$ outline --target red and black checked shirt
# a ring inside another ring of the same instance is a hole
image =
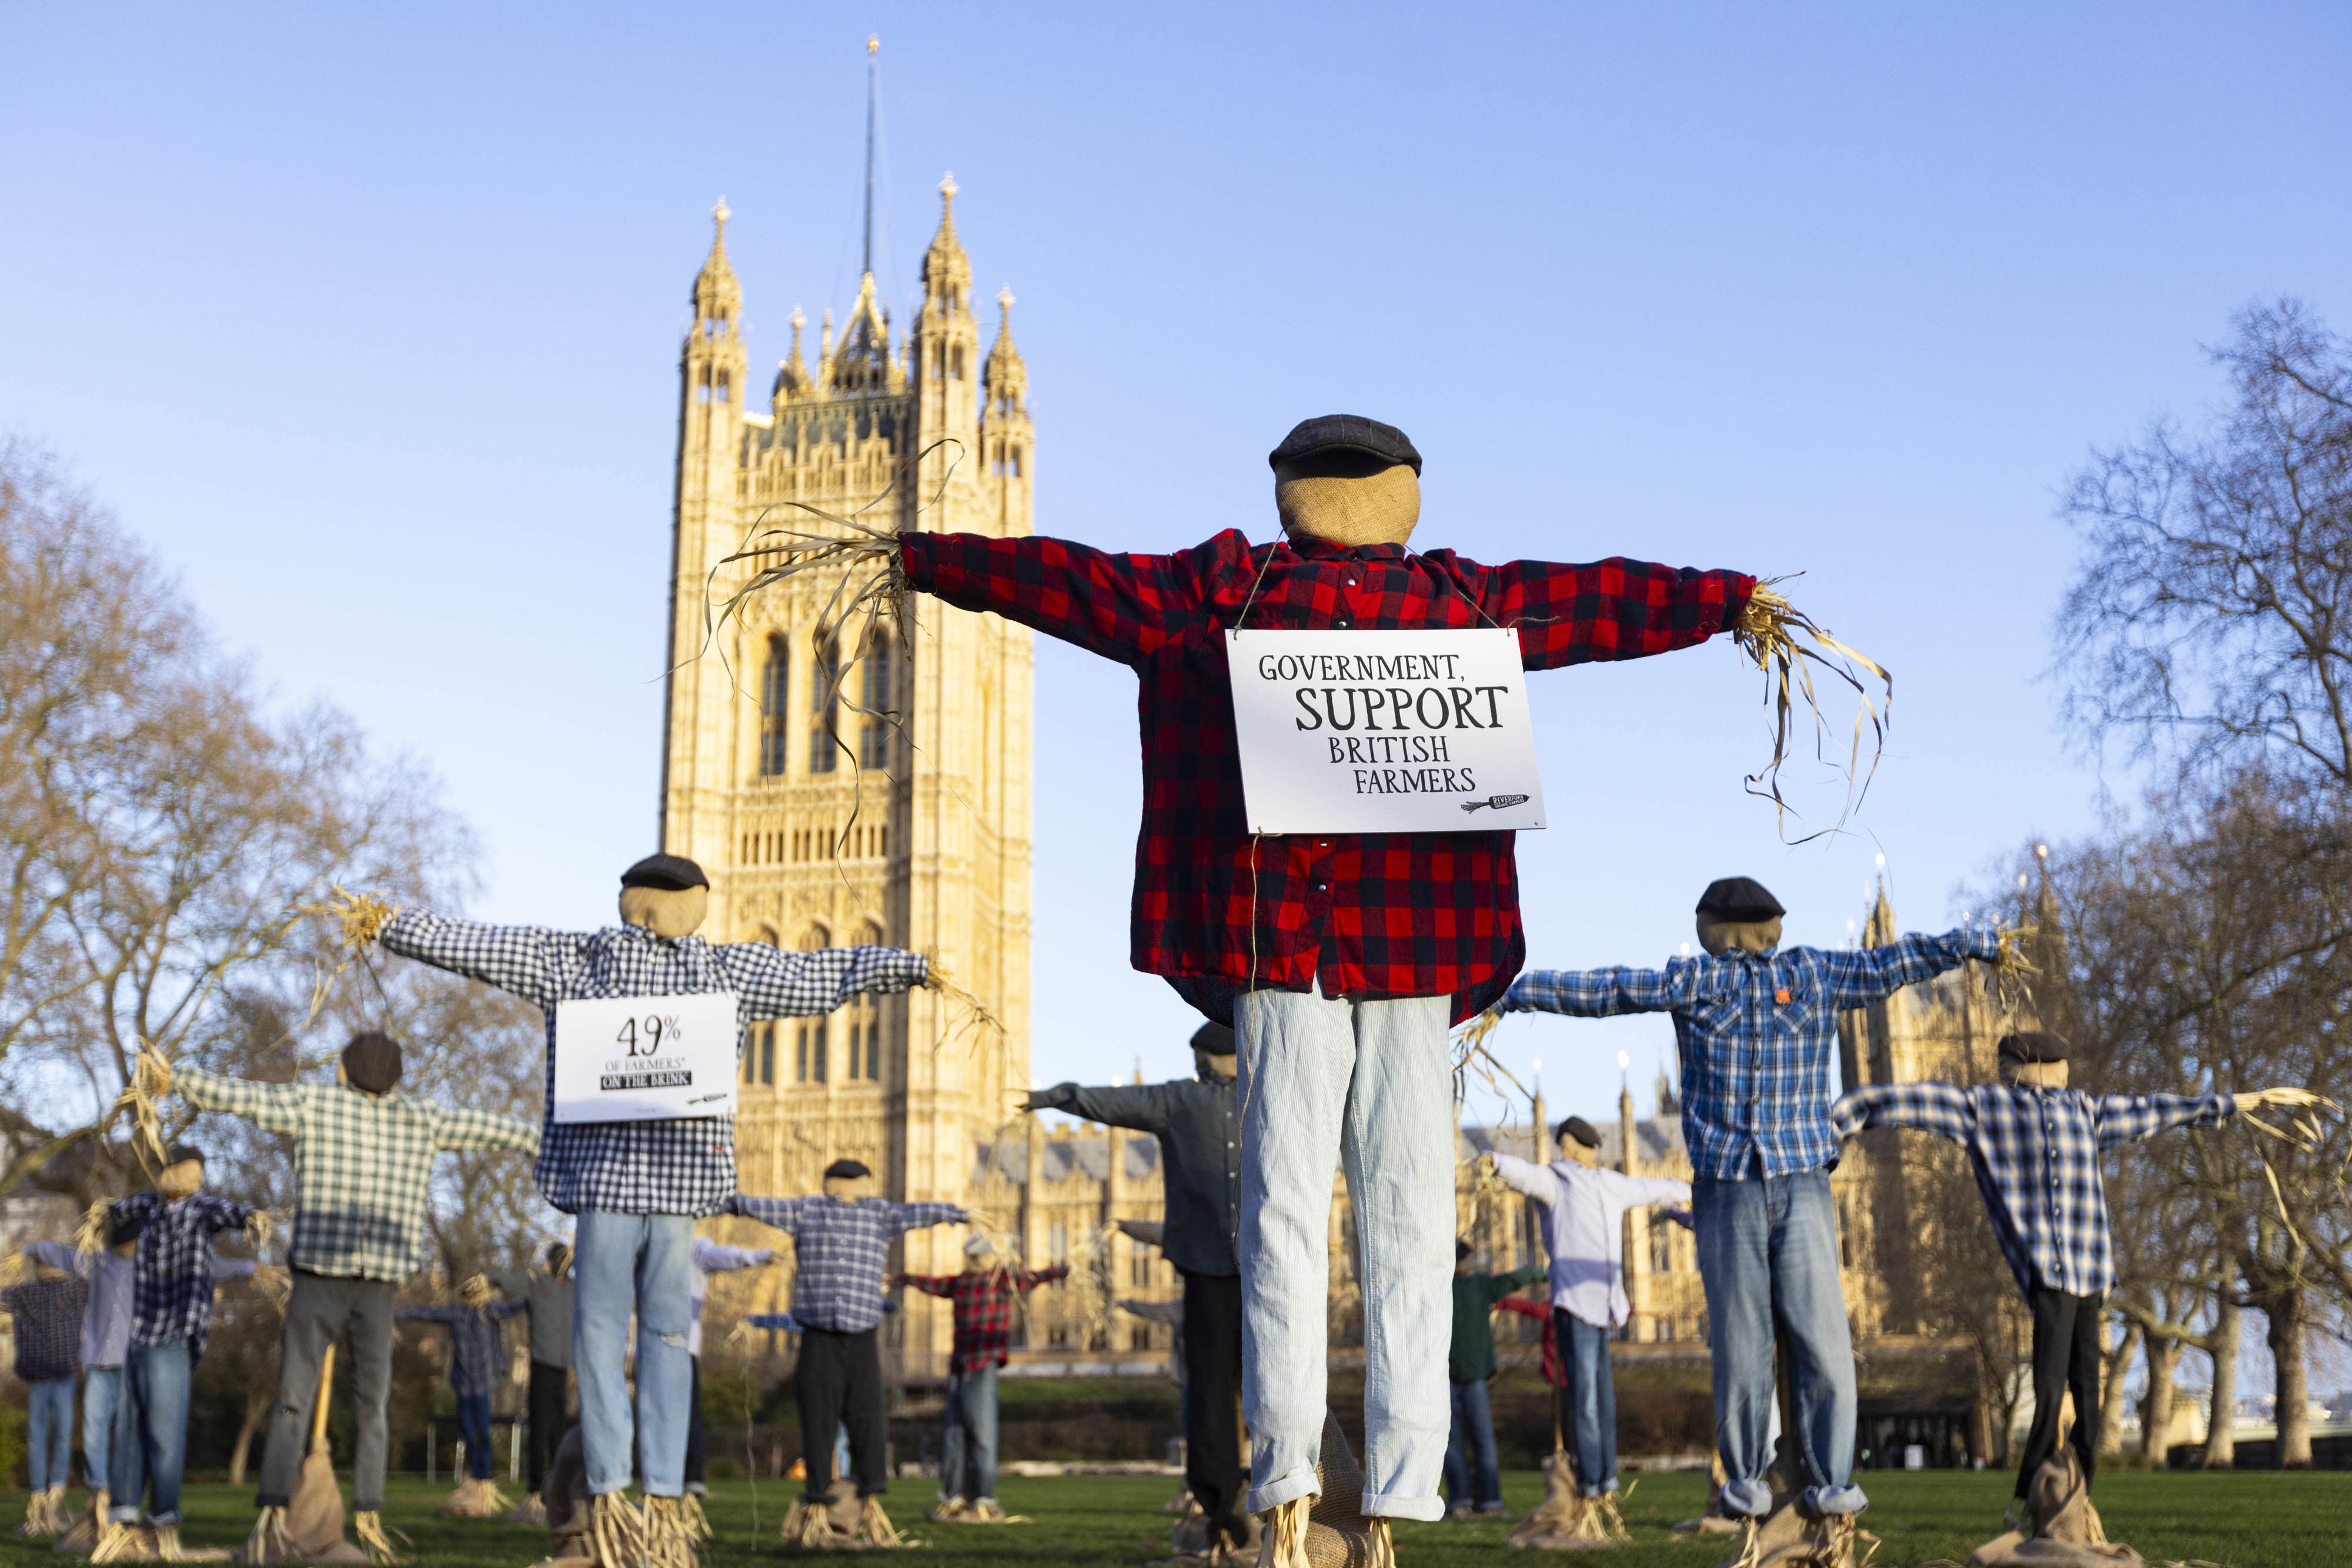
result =
[[[1069,1265],[1058,1264],[1041,1270],[968,1270],[947,1276],[899,1275],[897,1280],[923,1292],[953,1301],[953,1334],[950,1371],[959,1374],[982,1364],[1001,1366],[1006,1364],[1013,1307],[1017,1297],[1040,1285],[1066,1277]]]
[[[1202,981],[1228,988],[1252,985],[1367,998],[1451,995],[1455,1019],[1474,1015],[1499,997],[1523,962],[1512,831],[1252,838],[1246,828],[1223,640],[1250,600],[1246,629],[1463,629],[1492,622],[1517,629],[1527,669],[1648,655],[1696,644],[1727,626],[1754,588],[1753,577],[1613,559],[1583,566],[1528,560],[1488,568],[1444,550],[1416,555],[1395,544],[1350,548],[1307,538],[1256,547],[1232,529],[1170,556],[1110,553],[1061,539],[909,532],[898,536],[910,584],[961,609],[996,612],[1129,665],[1137,672],[1145,794],[1131,915],[1131,963],[1167,978],[1204,1011]]]

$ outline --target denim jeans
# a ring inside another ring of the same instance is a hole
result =
[[[1433,1521],[1445,1513],[1439,1488],[1449,1427],[1446,1361],[1451,1334],[1455,1141],[1446,997],[1353,1001],[1307,992],[1244,991],[1234,1003],[1243,1106],[1238,1243],[1244,1293],[1244,1412],[1253,1444],[1252,1511],[1317,1492],[1316,1467],[1328,1402],[1327,1306],[1332,1174],[1344,1166],[1357,1226],[1365,1346],[1365,1514]]]
[[[68,1484],[75,1385],[74,1377],[70,1376],[43,1380],[28,1385],[28,1470],[30,1490],[35,1492]]]
[[[94,1490],[108,1490],[113,1431],[123,1387],[124,1373],[121,1367],[86,1367],[82,1406],[85,1485]]]
[[[686,1339],[690,1318],[688,1262],[693,1220],[687,1215],[642,1215],[588,1210],[575,1216],[573,1360],[579,1387],[584,1463],[592,1494],[624,1490],[631,1482],[632,1412],[626,1372],[632,1314],[635,1317],[636,1444],[646,1495],[675,1497],[681,1495],[692,1369]]]
[[[994,1500],[997,1468],[998,1424],[997,1366],[984,1364],[950,1375],[942,1457],[942,1495],[948,1499]]]
[[[1588,1322],[1563,1309],[1554,1309],[1555,1341],[1566,1382],[1562,1393],[1569,1416],[1563,1435],[1572,1446],[1574,1469],[1581,1495],[1597,1498],[1617,1489],[1616,1419],[1609,1331]]]
[[[1775,1312],[1790,1343],[1796,1429],[1792,1436],[1807,1486],[1804,1499],[1818,1513],[1860,1512],[1867,1500],[1851,1478],[1856,1427],[1854,1364],[1840,1281],[1836,1217],[1828,1171],[1813,1170],[1780,1177],[1735,1180],[1702,1179],[1693,1183],[1696,1251],[1709,1313],[1718,1448],[1727,1479],[1722,1492],[1723,1506],[1731,1514],[1761,1515],[1769,1508],[1770,1426],[1775,1406]]]
[[[110,1463],[111,1517],[121,1522],[136,1522],[142,1494],[152,1484],[152,1500],[148,1518],[157,1524],[177,1524],[184,1469],[192,1367],[189,1342],[183,1339],[158,1345],[131,1346],[126,1358],[124,1397],[116,1413],[113,1450]]]
[[[1500,1511],[1499,1471],[1487,1383],[1483,1380],[1451,1383],[1451,1429],[1445,1457],[1445,1486],[1448,1503],[1454,1508],[1475,1507],[1487,1511]]]
[[[461,1395],[457,1396],[457,1416],[461,1437],[466,1447],[466,1470],[470,1479],[488,1480],[494,1475],[489,1398],[488,1395]]]

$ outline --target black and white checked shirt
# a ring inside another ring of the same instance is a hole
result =
[[[137,1243],[133,1264],[133,1307],[130,1345],[134,1348],[164,1344],[184,1338],[190,1342],[192,1359],[200,1358],[207,1343],[215,1291],[213,1234],[243,1228],[257,1210],[246,1205],[200,1193],[173,1202],[150,1191],[114,1201],[109,1211],[109,1227],[137,1216],[147,1221]]]
[[[0,1292],[0,1308],[14,1318],[16,1375],[27,1384],[73,1377],[79,1367],[78,1350],[89,1298],[89,1283],[76,1274],[58,1281],[30,1281]]]
[[[342,1084],[258,1083],[182,1066],[173,1069],[173,1087],[192,1106],[239,1115],[266,1131],[293,1134],[299,1194],[289,1261],[296,1268],[321,1275],[403,1282],[420,1268],[430,1174],[435,1155],[445,1149],[501,1148],[536,1155],[541,1143],[538,1130],[508,1116],[469,1108],[449,1108],[396,1092],[376,1097]]]
[[[878,946],[788,953],[761,943],[713,945],[696,936],[670,940],[630,925],[582,933],[466,922],[412,909],[394,916],[378,935],[387,950],[499,987],[539,1006],[546,1015],[548,1116],[534,1175],[547,1202],[562,1212],[711,1215],[721,1211],[736,1183],[731,1116],[604,1123],[553,1123],[556,1003],[563,1000],[731,992],[738,998],[738,1058],[751,1022],[772,1018],[831,1013],[859,992],[893,993],[924,982],[929,969],[923,955]]]
[[[1965,1145],[2002,1251],[2022,1292],[2030,1296],[2036,1286],[2080,1296],[2102,1296],[2115,1282],[2107,1209],[2099,1162],[2100,1153],[2173,1127],[2210,1125],[2236,1113],[2231,1095],[2092,1095],[2076,1089],[1995,1084],[1969,1086],[1916,1082],[1862,1086],[1845,1093],[1832,1108],[1832,1121],[1841,1138],[1872,1126],[1900,1125],[1950,1138]]]

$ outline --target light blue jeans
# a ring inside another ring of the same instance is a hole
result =
[[[1811,1170],[1785,1176],[1740,1180],[1701,1179],[1693,1184],[1696,1252],[1708,1309],[1718,1448],[1727,1479],[1720,1495],[1727,1512],[1762,1516],[1769,1508],[1770,1432],[1775,1401],[1775,1310],[1786,1329],[1791,1351],[1796,1444],[1807,1485],[1804,1500],[1816,1513],[1848,1514],[1862,1511],[1868,1500],[1850,1480],[1856,1428],[1856,1383],[1847,1316],[1840,1285],[1836,1217],[1828,1171]]]
[[[1566,1379],[1565,1402],[1573,1416],[1567,1435],[1572,1444],[1574,1469],[1581,1496],[1601,1497],[1617,1489],[1616,1418],[1609,1332],[1557,1307],[1553,1313],[1557,1353]]]
[[[688,1349],[692,1218],[684,1215],[638,1215],[589,1210],[575,1215],[573,1360],[579,1387],[584,1463],[592,1494],[625,1490],[632,1479],[632,1416],[626,1369],[632,1314],[635,1317],[636,1446],[646,1495],[672,1497],[682,1495],[693,1369]]]
[[[30,1490],[36,1492],[68,1484],[75,1385],[74,1377],[70,1376],[43,1380],[28,1385],[28,1471]]]
[[[155,1524],[177,1524],[185,1455],[192,1366],[189,1341],[182,1339],[157,1345],[131,1346],[126,1363],[126,1396],[117,1407],[111,1463],[110,1517],[119,1522],[137,1522],[142,1496],[152,1481],[152,1507],[148,1518]]]
[[[122,1388],[123,1371],[122,1367],[86,1367],[82,1406],[85,1483],[92,1491],[109,1489],[110,1449],[114,1425]]]
[[[1365,1514],[1434,1521],[1445,1514],[1439,1490],[1450,1426],[1447,1354],[1451,1333],[1455,1124],[1447,1041],[1448,998],[1356,1001],[1260,988],[1235,998],[1243,1116],[1238,1245],[1244,1291],[1243,1404],[1254,1455],[1249,1509],[1258,1512],[1318,1491],[1316,1470],[1328,1400],[1327,1302],[1332,1173],[1344,1167],[1357,1225],[1365,1345]]]
[[[941,1496],[975,1501],[994,1499],[998,1452],[998,1367],[985,1364],[950,1375],[941,1469]]]

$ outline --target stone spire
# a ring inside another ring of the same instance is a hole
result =
[[[789,319],[792,331],[791,352],[781,363],[774,385],[773,397],[778,402],[805,393],[814,384],[803,352],[802,339],[807,318],[797,305]]]
[[[720,335],[709,329],[715,322],[722,331],[735,325],[740,315],[740,287],[724,247],[724,228],[732,214],[722,196],[713,208],[714,237],[710,251],[696,277],[691,295],[698,327],[709,336]]]

